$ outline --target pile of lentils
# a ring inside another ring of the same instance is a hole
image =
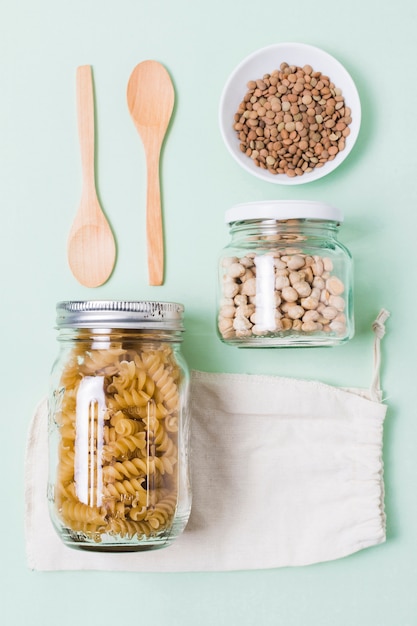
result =
[[[324,165],[345,148],[346,137],[350,134],[351,110],[346,106],[342,91],[331,82],[330,78],[315,70],[309,64],[302,67],[282,63],[280,69],[264,75],[262,79],[248,81],[248,90],[234,117],[234,128],[239,138],[241,151],[253,160],[255,165],[274,174],[284,174],[290,177],[300,176]]]

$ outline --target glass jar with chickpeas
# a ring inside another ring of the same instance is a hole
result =
[[[334,207],[315,201],[264,201],[237,205],[226,211],[226,221],[229,225],[231,238],[220,256],[217,321],[218,334],[223,342],[239,347],[332,346],[343,343],[352,338],[354,331],[352,296],[352,258],[350,252],[338,239],[339,227],[343,220],[342,212]]]
[[[180,348],[183,331],[183,306],[176,303],[141,301],[70,301],[57,304],[57,322],[60,352],[53,368],[49,408],[49,467],[48,498],[52,523],[63,541],[68,547],[99,551],[143,551],[168,546],[185,528],[190,513],[191,497],[188,462],[189,417],[188,412],[189,373]]]

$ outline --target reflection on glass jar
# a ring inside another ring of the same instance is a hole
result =
[[[184,529],[190,513],[191,497],[188,470],[188,371],[180,351],[183,309],[181,305],[167,303],[106,301],[102,302],[68,302],[57,305],[61,352],[53,370],[53,381],[49,414],[50,426],[50,461],[49,496],[51,517],[55,527],[65,543],[70,546],[94,550],[146,550],[169,545]]]
[[[236,205],[226,213],[226,220],[230,226],[231,241],[223,251],[219,265],[219,289],[217,326],[220,338],[226,343],[240,347],[285,346],[329,346],[345,342],[353,336],[354,329],[352,299],[352,260],[349,251],[338,240],[338,231],[342,218],[340,211],[323,203],[303,201],[277,201]]]

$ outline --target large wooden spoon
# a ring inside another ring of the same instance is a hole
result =
[[[113,234],[100,205],[97,195],[95,183],[94,130],[94,98],[91,65],[77,67],[77,102],[79,139],[80,143],[83,184],[80,205],[71,229],[68,242],[68,259],[70,267],[74,275],[81,284],[88,287],[96,287],[106,282],[113,270],[116,254],[116,249]]]
[[[127,100],[130,113],[143,142],[147,163],[147,213],[146,224],[148,252],[148,272],[150,285],[162,285],[164,277],[164,249],[159,166],[161,149],[171,116],[174,104],[174,89],[168,72],[158,61],[148,60],[138,64],[134,69],[129,79],[127,93]]]

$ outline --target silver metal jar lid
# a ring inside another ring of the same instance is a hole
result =
[[[183,323],[184,308],[182,304],[169,302],[139,301],[119,301],[104,300],[100,301],[67,301],[59,302],[56,307],[58,328],[116,328],[133,329],[184,330]]]
[[[333,221],[339,223],[343,222],[343,215],[341,210],[337,208],[322,202],[305,200],[275,200],[271,201],[265,201],[242,203],[234,206],[225,212],[225,222],[230,223],[239,221],[254,220],[280,220],[301,219]]]

